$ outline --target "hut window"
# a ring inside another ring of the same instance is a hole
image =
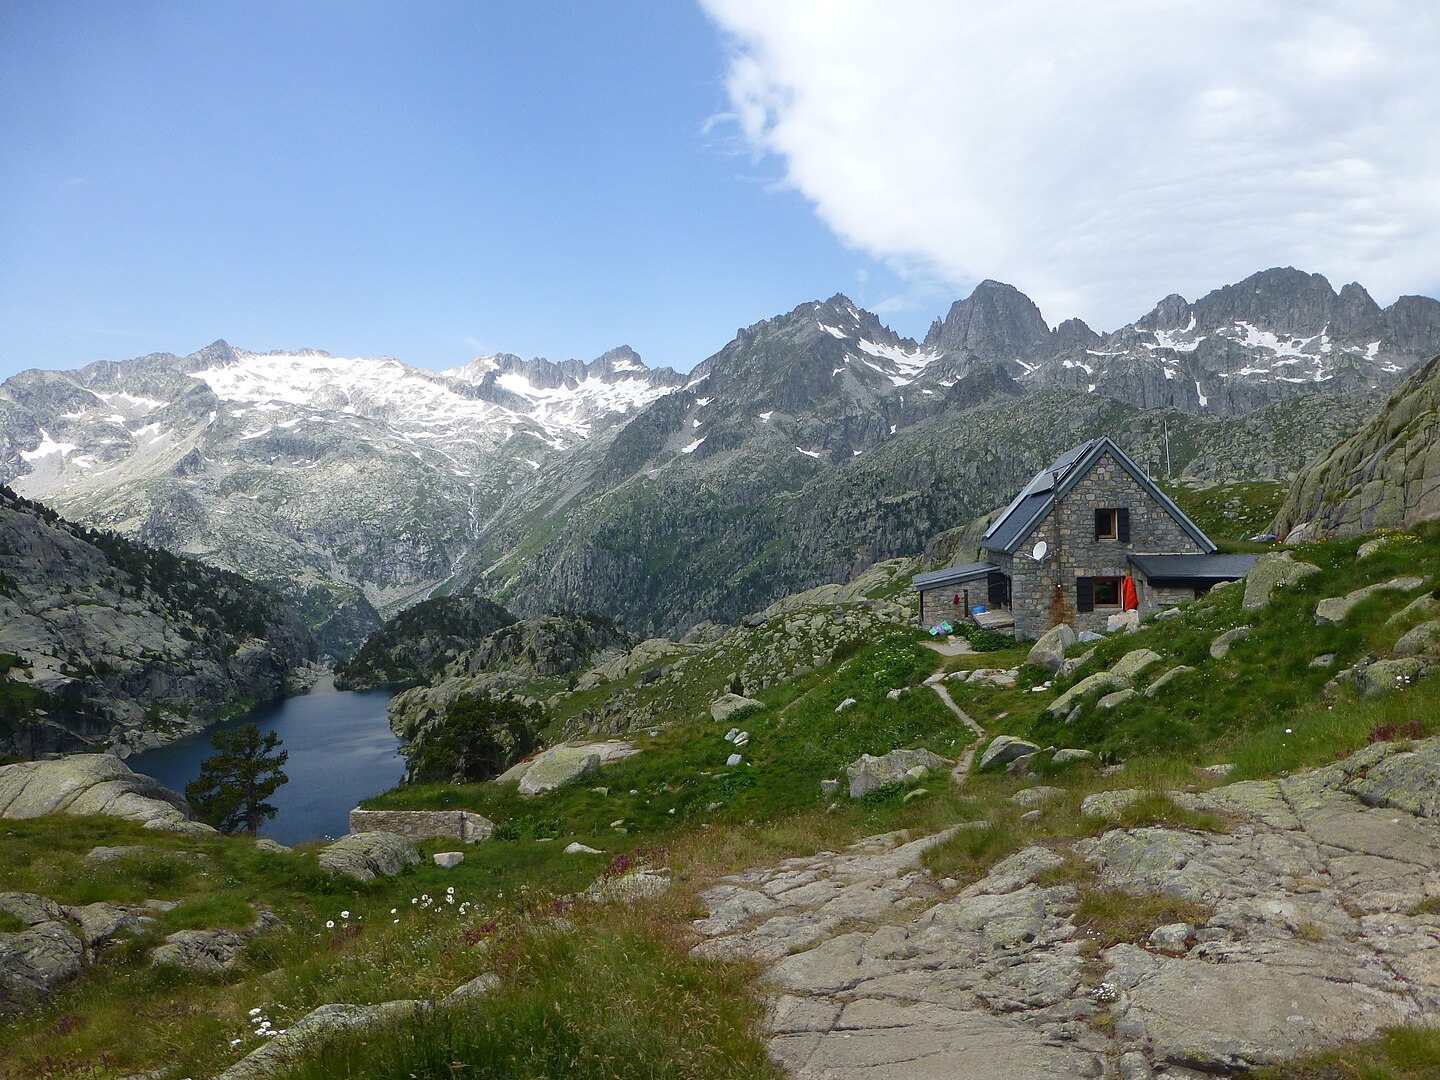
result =
[[[1092,579],[1093,597],[1093,604],[1095,608],[1119,608],[1121,603],[1121,587],[1122,579],[1118,577],[1096,577]]]
[[[1095,539],[1117,539],[1122,542],[1129,542],[1130,536],[1129,508],[1122,507],[1118,508],[1098,508],[1094,510],[1095,522]]]

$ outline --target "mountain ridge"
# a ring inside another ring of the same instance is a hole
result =
[[[589,361],[550,362],[499,353],[438,373],[387,358],[341,359],[318,350],[250,352],[220,340],[183,358],[161,353],[62,373],[31,370],[0,384],[0,475],[72,516],[221,564],[281,590],[303,609],[328,652],[342,658],[388,615],[430,595],[476,588],[527,617],[555,608],[603,608],[648,633],[728,617],[883,558],[920,551],[929,537],[1001,502],[1036,456],[1112,430],[1152,464],[1167,438],[1174,473],[1201,479],[1283,479],[1360,423],[1418,356],[1416,341],[1440,352],[1440,301],[1405,297],[1383,310],[1355,284],[1335,292],[1323,277],[1275,267],[1190,301],[1171,293],[1133,323],[1101,335],[1076,318],[1049,327],[1036,304],[1013,286],[988,280],[950,308],[920,343],[901,336],[841,293],[749,325],[687,375],[649,367],[625,345]],[[683,603],[666,580],[691,578]]]

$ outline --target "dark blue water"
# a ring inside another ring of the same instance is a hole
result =
[[[199,775],[201,761],[215,752],[210,739],[215,730],[232,730],[254,721],[263,733],[275,729],[288,756],[283,770],[290,780],[269,800],[280,813],[261,827],[260,834],[288,844],[323,836],[338,837],[348,832],[348,812],[362,800],[395,786],[405,772],[397,741],[387,724],[388,691],[336,691],[327,679],[309,693],[254,710],[250,715],[215,726],[200,735],[128,758],[127,765],[179,792]]]

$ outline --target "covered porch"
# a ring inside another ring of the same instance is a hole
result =
[[[945,622],[951,623],[968,622],[983,629],[1002,633],[1013,632],[1014,620],[1011,610],[1010,579],[996,563],[985,561],[947,568],[916,576],[912,583],[919,593],[919,624],[924,630]]]

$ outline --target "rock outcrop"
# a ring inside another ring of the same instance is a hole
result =
[[[19,932],[0,933],[0,1016],[20,1012],[41,1002],[56,990],[80,975],[84,964],[84,946],[74,927],[67,921],[61,907],[45,897],[32,894],[11,892],[0,894],[0,910],[25,924]]]
[[[214,832],[209,826],[190,820],[188,803],[182,797],[148,776],[133,772],[123,761],[109,754],[81,754],[47,761],[23,762],[0,767],[0,818],[30,818],[53,814],[113,816],[141,823],[147,828],[196,833]]]
[[[353,878],[360,881],[369,881],[381,876],[395,876],[407,867],[420,861],[419,854],[409,840],[396,834],[381,832],[368,832],[344,836],[324,848],[319,855],[319,865],[334,874]]]
[[[1440,440],[1437,436],[1437,417],[1440,413],[1440,355],[1414,370],[1373,418],[1357,432],[1331,448],[1296,477],[1271,529],[1283,536],[1304,522],[1312,535],[1356,535],[1384,528],[1399,528],[1440,515]]]
[[[1066,650],[1078,640],[1074,630],[1069,624],[1061,623],[1043,633],[1026,655],[1026,663],[1045,668],[1053,672],[1058,672],[1064,663]]]
[[[1312,563],[1296,561],[1292,553],[1287,551],[1278,553],[1267,553],[1260,556],[1246,576],[1242,610],[1254,610],[1269,604],[1275,589],[1290,585],[1314,573],[1318,573],[1320,568]]]
[[[1325,598],[1319,601],[1316,608],[1315,618],[1316,624],[1342,624],[1354,608],[1371,596],[1384,591],[1412,591],[1424,584],[1424,579],[1419,577],[1402,577],[1361,587],[1342,596]]]
[[[920,857],[955,831],[915,840],[901,833],[872,837],[849,848],[732,875],[700,895],[707,914],[692,925],[703,939],[696,954],[758,962],[773,993],[765,1027],[772,1055],[797,1077],[928,1076],[1046,1080],[1057,1077],[1227,1076],[1375,1034],[1387,1026],[1418,1022],[1440,1010],[1440,918],[1433,909],[1440,892],[1440,738],[1414,744],[1376,744],[1334,766],[1272,782],[1244,782],[1174,799],[1237,821],[1228,834],[1157,828],[1118,828],[1073,843],[1068,853],[1033,847],[1015,852],[969,886],[926,873]],[[1110,903],[1159,896],[1189,912],[1188,921],[1163,920],[1091,955],[1077,908],[1084,891],[1112,890]],[[1117,805],[1141,793],[1108,792]]]
[[[33,758],[50,753],[112,748],[123,755],[201,730],[228,706],[281,699],[317,650],[299,615],[273,594],[236,575],[105,533],[84,529],[0,486],[0,690],[8,703],[0,723],[0,754]]]
[[[852,799],[860,798],[872,791],[890,783],[919,780],[929,773],[947,768],[954,763],[921,747],[914,750],[895,750],[880,756],[865,754],[847,766],[846,772],[849,782],[849,794]]]

